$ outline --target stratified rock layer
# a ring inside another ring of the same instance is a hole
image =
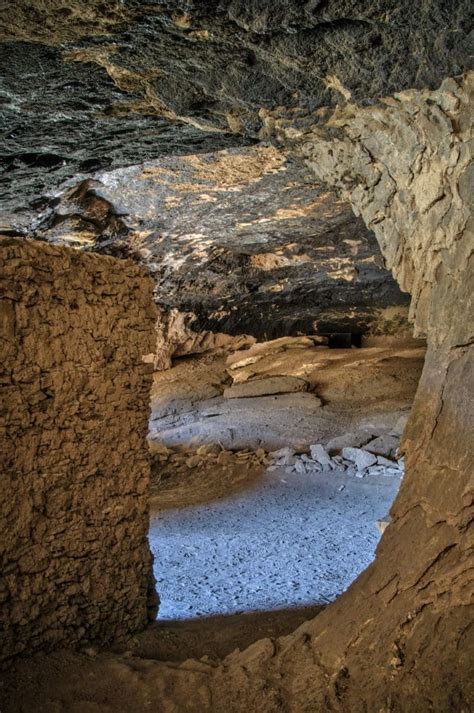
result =
[[[0,238],[2,349],[1,476],[0,565],[1,621],[2,633],[0,659],[89,641],[104,642],[142,628],[156,612],[151,556],[147,541],[149,469],[146,439],[152,366],[141,361],[154,347],[155,312],[151,299],[152,283],[142,270],[132,263],[14,238]]]

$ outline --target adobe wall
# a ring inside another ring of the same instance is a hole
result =
[[[142,356],[154,351],[156,314],[152,302],[152,283],[142,270],[132,263],[37,242],[5,237],[0,239],[2,405],[0,413],[0,509],[0,621],[1,633],[0,658],[90,641],[102,643],[142,628],[147,623],[147,607],[153,608],[152,560],[147,541],[148,524],[147,495],[149,468],[146,442],[152,365],[142,362]]]

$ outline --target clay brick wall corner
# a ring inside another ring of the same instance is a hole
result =
[[[1,408],[0,422],[0,658],[90,641],[102,644],[144,627],[154,593],[148,537],[147,495],[149,468],[146,440],[152,365],[143,363],[142,356],[153,352],[156,335],[151,281],[139,267],[129,262],[22,239],[0,237]]]

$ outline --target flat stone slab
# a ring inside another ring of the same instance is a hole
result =
[[[342,455],[343,459],[354,462],[358,470],[362,470],[371,466],[377,463],[377,457],[371,453],[367,451],[357,448],[352,448],[348,447],[342,449]]]
[[[228,399],[252,397],[278,394],[299,392],[306,391],[308,387],[308,382],[298,377],[290,376],[274,376],[235,384],[225,389],[223,394],[224,398]]]
[[[317,336],[311,337],[305,336],[303,337],[284,337],[273,340],[257,343],[244,350],[241,350],[229,355],[226,362],[230,369],[238,369],[257,362],[261,358],[289,349],[306,348],[311,348],[318,344],[326,344],[327,338]]]

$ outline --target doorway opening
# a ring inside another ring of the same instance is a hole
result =
[[[363,343],[340,346],[319,336],[287,337],[254,345],[233,353],[220,351],[176,359],[170,369],[155,373],[149,441],[153,456],[150,539],[161,602],[158,620],[164,622],[256,612],[301,611],[303,621],[305,611],[323,606],[337,598],[371,562],[403,475],[403,456],[399,445],[424,362],[424,344],[414,339],[377,339],[377,346],[363,347]]]

